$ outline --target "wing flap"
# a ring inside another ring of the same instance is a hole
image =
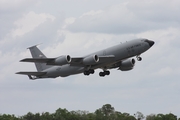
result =
[[[83,58],[84,57],[80,57],[78,58],[72,58],[71,61],[70,65],[73,66],[83,66],[82,62]]]
[[[105,56],[97,56],[101,59],[111,59],[116,57],[113,55],[107,55]]]
[[[83,61],[83,59],[86,57],[81,57],[77,58],[72,58],[70,65],[73,66],[84,66]],[[99,58],[99,62],[96,64],[99,64],[113,60],[115,57],[114,55],[107,55],[105,56],[98,56]]]
[[[100,60],[100,63],[105,62],[111,61],[111,60],[115,59],[115,56],[113,55],[108,55],[104,56],[98,56]]]

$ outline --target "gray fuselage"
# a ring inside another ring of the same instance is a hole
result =
[[[124,60],[128,58],[130,58],[134,56],[138,56],[149,49],[154,43],[154,41],[152,45],[152,41],[150,41],[146,39],[135,39],[137,40],[133,40],[123,43],[119,44],[109,48],[96,52],[93,53],[86,56],[83,57],[85,57],[93,55],[102,56],[114,55],[114,59],[109,60],[105,61],[107,60],[104,61],[100,59],[100,60],[97,64],[90,66],[75,66],[68,64],[60,66],[53,66],[43,71],[43,72],[47,72],[47,74],[41,77],[43,78],[47,78],[47,77],[51,78],[60,77],[58,76],[64,77],[75,74],[83,73],[86,70],[90,68],[93,69],[97,69],[99,68],[104,69],[108,69],[112,68],[110,67],[109,66]]]

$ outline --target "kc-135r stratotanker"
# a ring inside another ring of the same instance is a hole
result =
[[[27,48],[29,49],[31,53],[33,58],[27,58],[20,61],[21,62],[34,62],[37,69],[37,72],[18,72],[15,74],[19,74],[28,75],[29,78],[35,80],[33,79],[48,78],[55,78],[60,76],[63,77],[76,74],[83,73],[86,75],[94,74],[95,70],[99,68],[103,70],[104,71],[99,73],[99,76],[104,77],[105,75],[109,75],[110,73],[109,69],[118,68],[118,70],[125,71],[132,70],[135,64],[135,59],[130,57],[132,57],[136,56],[138,61],[140,61],[143,59],[139,56],[146,51],[154,45],[154,41],[153,41],[146,39],[136,39],[120,44],[114,46],[82,57],[70,57],[70,55],[63,55],[59,57],[55,58],[48,58],[36,47],[38,46],[34,46]]]

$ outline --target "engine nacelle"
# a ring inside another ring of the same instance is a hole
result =
[[[99,63],[99,57],[97,55],[93,55],[91,56],[85,57],[83,60],[83,64],[86,65],[93,65],[97,63],[98,61]]]
[[[120,67],[118,68],[122,71],[125,71],[132,70],[135,64],[135,59],[128,59],[123,61],[122,60]]]
[[[71,62],[71,57],[68,55],[65,55],[61,56],[55,59],[54,64],[59,65],[63,65],[67,64]]]

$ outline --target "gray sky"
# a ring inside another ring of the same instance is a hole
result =
[[[118,111],[133,114],[139,111],[145,115],[161,113],[166,114],[171,112],[180,117],[180,79],[180,67],[179,63],[180,55],[180,2],[179,0],[117,0],[28,0],[16,0],[14,1],[0,0],[0,91],[0,113],[23,115],[30,111],[34,113],[39,112],[53,112],[60,107],[70,110],[85,110],[93,112],[98,108],[107,103],[111,104]],[[49,57],[56,57],[68,54],[72,57],[82,56],[89,53],[136,38],[146,38],[156,41],[155,45],[148,51],[142,55],[143,61],[137,62],[135,68],[131,71],[123,72],[113,69],[110,76],[102,78],[98,76],[100,70],[96,70],[95,74],[88,77],[81,74],[64,78],[48,79],[34,81],[30,81],[27,76],[16,75],[15,72],[22,71],[36,71],[35,66],[30,63],[19,63],[19,60],[31,56],[29,52],[26,48],[35,44],[44,43],[38,47]]]

